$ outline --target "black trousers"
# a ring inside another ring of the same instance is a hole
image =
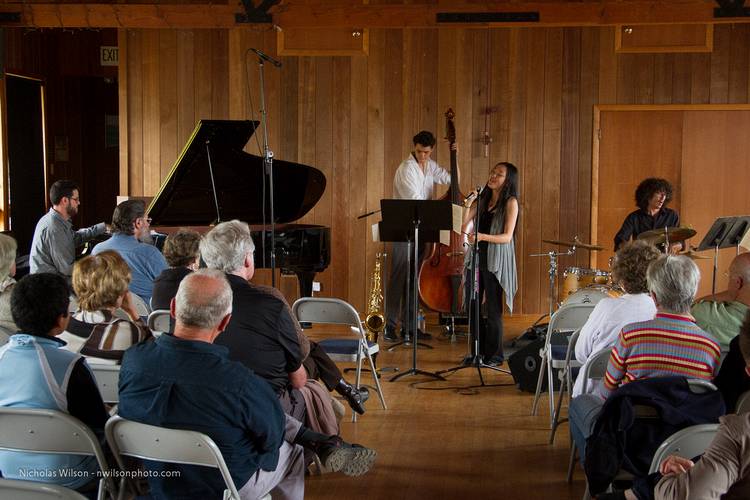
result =
[[[408,264],[409,253],[408,248],[408,243],[394,242],[392,246],[391,257],[391,267],[389,275],[385,308],[386,320],[386,325],[395,329],[400,324],[403,330],[410,330],[409,323],[412,317],[411,313],[412,305],[407,288],[407,280],[413,286],[411,279],[413,275]],[[425,245],[420,245],[418,264],[420,266],[425,253]]]
[[[330,358],[324,350],[318,343],[310,341],[310,353],[303,363],[309,378],[321,380],[329,391],[332,391],[343,377],[343,375],[335,363]]]
[[[472,291],[469,286],[472,282],[471,270],[467,269],[466,279],[467,287],[467,294],[465,303],[469,304],[469,315],[473,325],[478,325],[479,345],[479,353],[486,359],[497,356],[504,359],[502,342],[503,336],[503,324],[502,320],[503,308],[503,290],[496,276],[487,269],[486,253],[480,252],[478,299],[480,303],[480,317],[477,321],[475,303],[471,301]]]

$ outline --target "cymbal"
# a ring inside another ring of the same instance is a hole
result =
[[[572,241],[550,240],[542,240],[542,241],[550,244],[570,247],[574,247],[593,251],[597,251],[604,250],[604,247],[599,246],[586,243],[579,241],[576,236]]]
[[[657,245],[665,243],[666,239],[665,233],[668,234],[669,243],[681,242],[692,237],[698,233],[693,229],[685,227],[671,227],[664,229],[656,229],[647,231],[639,234],[637,239],[644,240],[653,245]]]

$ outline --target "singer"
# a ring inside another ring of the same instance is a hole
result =
[[[503,332],[502,313],[503,292],[509,309],[512,313],[513,300],[517,289],[517,275],[514,242],[514,236],[519,213],[518,192],[518,170],[512,163],[502,162],[493,167],[485,187],[474,191],[478,196],[470,196],[466,199],[471,204],[465,212],[463,222],[463,231],[469,234],[469,242],[474,245],[473,221],[477,210],[479,210],[478,227],[476,237],[479,243],[479,260],[477,269],[478,281],[478,299],[484,305],[481,320],[475,319],[475,306],[471,301],[471,251],[465,253],[466,279],[466,299],[464,303],[468,305],[472,323],[478,325],[479,351],[485,364],[491,366],[498,366],[503,363],[504,357],[502,344]]]

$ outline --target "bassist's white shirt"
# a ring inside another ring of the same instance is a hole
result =
[[[405,199],[428,200],[433,198],[434,188],[434,184],[450,184],[451,180],[451,174],[441,167],[432,159],[428,159],[427,166],[424,173],[411,153],[408,158],[403,161],[398,168],[395,174],[393,184],[393,197],[397,199]]]

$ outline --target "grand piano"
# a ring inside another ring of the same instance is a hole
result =
[[[259,125],[257,121],[221,120],[201,120],[147,209],[153,227],[205,227],[224,221],[239,219],[250,225],[256,248],[255,268],[271,268],[271,249],[270,226],[263,226],[264,221],[270,223],[269,192],[264,174],[264,158],[243,152],[244,147]],[[317,225],[293,224],[314,207],[324,193],[326,182],[324,174],[316,168],[292,162],[273,159],[276,267],[284,273],[297,274],[301,296],[310,296],[315,274],[326,269],[330,262],[330,228]]]

